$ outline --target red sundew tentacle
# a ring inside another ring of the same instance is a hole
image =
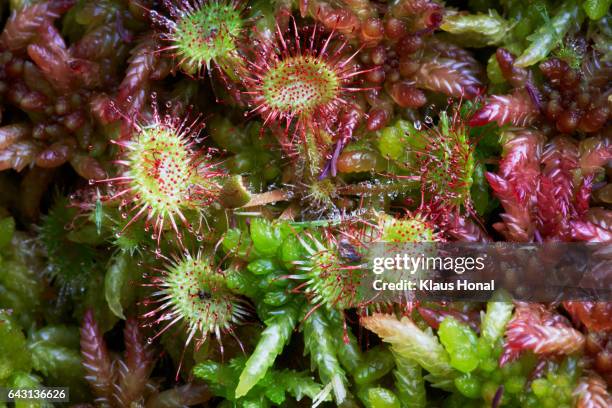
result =
[[[533,124],[539,115],[539,109],[534,103],[528,92],[524,89],[514,91],[511,95],[493,95],[489,97],[484,107],[475,113],[469,121],[469,126],[481,126],[495,121],[500,127],[506,124],[510,124],[520,127],[525,127]]]

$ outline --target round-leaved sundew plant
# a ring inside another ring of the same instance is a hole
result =
[[[321,28],[316,26],[298,29],[294,22],[289,34],[284,34],[278,24],[275,40],[262,39],[253,56],[245,65],[244,83],[252,113],[257,113],[263,118],[265,125],[278,124],[285,128],[285,136],[288,140],[281,141],[287,151],[294,154],[297,149],[296,142],[305,143],[307,147],[316,144],[319,152],[326,153],[330,145],[328,134],[336,134],[337,141],[348,140],[352,135],[356,121],[352,114],[342,114],[351,111],[352,99],[351,94],[365,89],[358,86],[356,78],[368,70],[360,70],[356,64],[355,57],[358,51],[350,53],[347,41],[338,41],[334,33],[326,34]]]
[[[155,11],[149,12],[154,23],[163,28],[162,38],[170,44],[163,49],[172,52],[182,70],[189,74],[199,74],[205,69],[210,70],[213,63],[231,77],[235,77],[235,67],[241,62],[238,51],[238,40],[242,34],[245,24],[242,7],[237,0],[189,0],[178,2],[164,1],[170,17],[164,16]]]
[[[415,169],[421,173],[421,183],[423,195],[431,195],[433,200],[445,207],[457,209],[463,206],[467,209],[471,209],[470,190],[472,186],[475,166],[474,147],[471,142],[466,127],[463,123],[457,110],[450,119],[447,113],[443,111],[440,115],[439,124],[419,133],[416,143],[417,165]]]
[[[117,177],[101,181],[115,190],[106,200],[120,200],[119,206],[122,218],[130,218],[119,234],[139,219],[145,218],[145,230],[153,229],[152,237],[159,245],[163,231],[172,227],[178,239],[182,244],[181,225],[189,231],[199,233],[204,210],[217,199],[221,188],[219,182],[223,174],[212,161],[211,152],[196,149],[195,137],[200,133],[203,125],[198,119],[192,122],[169,115],[160,116],[156,111],[151,121],[146,124],[131,123],[134,129],[134,134],[130,140],[120,140],[113,142],[123,149],[122,157],[115,162],[124,168]]]
[[[212,263],[209,255],[200,251],[195,256],[186,252],[183,256],[169,260],[165,268],[152,278],[152,283],[147,285],[157,288],[150,299],[145,300],[145,304],[154,306],[152,310],[145,313],[143,317],[150,320],[152,325],[165,325],[156,333],[155,338],[159,336],[173,326],[182,322],[187,331],[186,346],[195,338],[197,348],[213,333],[220,342],[221,335],[232,331],[232,325],[241,321],[246,315],[246,310],[240,299],[227,288],[223,272],[216,269]]]
[[[329,237],[329,245],[321,241],[327,241],[308,233],[306,237],[297,237],[307,254],[307,259],[295,261],[298,270],[302,271],[302,274],[292,275],[291,278],[304,280],[304,291],[314,305],[309,314],[319,307],[324,305],[329,308],[343,310],[357,306],[359,302],[358,291],[364,271],[362,266],[358,263],[359,256],[353,246],[341,237],[338,241],[335,237]],[[353,255],[345,258],[346,252],[339,248],[349,249]]]

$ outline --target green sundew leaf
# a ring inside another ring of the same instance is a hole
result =
[[[529,46],[515,62],[515,65],[519,67],[527,67],[535,64],[545,59],[553,50],[561,42],[572,25],[581,23],[584,18],[584,14],[575,0],[569,0],[564,2],[550,22],[541,26],[536,32],[527,38],[530,42]]]
[[[490,9],[487,14],[482,13],[472,14],[468,14],[458,13],[445,15],[443,22],[440,28],[444,31],[457,36],[457,40],[464,46],[478,47],[500,45],[512,27],[510,23],[499,15],[495,10]]]
[[[5,380],[18,371],[29,372],[32,364],[30,354],[27,349],[25,337],[20,328],[4,311],[0,310],[0,382]]]
[[[609,11],[610,7],[612,4],[612,0],[584,0],[582,6],[588,17],[592,20],[598,20],[605,16]]]
[[[430,329],[423,331],[410,320],[406,316],[399,320],[393,315],[379,314],[361,318],[362,325],[379,336],[386,342],[391,344],[392,351],[403,358],[414,360],[434,376],[441,379],[451,379],[457,374],[450,363],[450,357]]]
[[[479,357],[477,351],[477,336],[467,325],[460,322],[455,318],[448,316],[441,322],[438,332],[440,340],[450,356],[452,366],[456,369],[464,373],[468,373],[476,369],[479,363]]]
[[[397,353],[393,353],[397,368],[393,372],[395,380],[395,386],[398,392],[401,402],[403,408],[425,408],[427,399],[425,388],[425,382],[423,378],[421,366],[413,360],[405,358]]]
[[[264,377],[266,373],[289,340],[297,322],[299,308],[296,304],[289,303],[281,308],[277,309],[270,313],[272,315],[265,322],[266,328],[262,333],[259,341],[255,349],[247,361],[245,367],[240,375],[238,384],[235,390],[235,394],[237,398],[245,395]]]
[[[138,278],[138,267],[131,256],[127,252],[119,251],[113,257],[110,262],[110,265],[106,273],[104,283],[104,290],[105,296],[108,306],[115,316],[124,320],[126,319],[123,310],[125,305],[129,305],[135,296],[136,282]]]
[[[509,302],[505,302],[496,299],[496,300],[488,302],[486,312],[482,320],[481,329],[481,337],[491,345],[495,344],[496,341],[503,336],[507,322],[512,318],[513,305]]]
[[[328,322],[324,313],[323,308],[318,308],[311,313],[306,319],[303,324],[303,328],[305,347],[305,352],[310,354],[312,368],[317,367],[321,381],[326,384],[331,382],[336,403],[340,404],[348,397],[348,386],[344,370],[341,367],[337,357],[335,341]]]

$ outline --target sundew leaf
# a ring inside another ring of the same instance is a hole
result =
[[[424,331],[417,327],[411,320],[404,316],[400,321],[393,315],[381,314],[376,313],[370,316],[362,317],[361,320],[362,325],[375,333],[386,342],[391,344],[392,350],[401,357],[414,360],[436,378],[447,379],[454,377],[456,373],[450,363],[450,357],[430,329]]]

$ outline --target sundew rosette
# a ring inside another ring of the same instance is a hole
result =
[[[210,335],[215,335],[219,342],[223,333],[232,333],[232,327],[244,319],[247,313],[244,302],[227,288],[224,272],[215,267],[211,255],[200,250],[194,255],[187,252],[172,259],[168,259],[164,268],[155,271],[159,274],[153,277],[150,285],[157,290],[144,303],[153,308],[145,313],[143,318],[149,321],[151,325],[157,325],[161,327],[155,336],[159,336],[175,325],[181,325],[187,330],[186,346],[195,338],[198,346],[203,344]]]
[[[288,151],[296,153],[299,143],[316,144],[319,151],[325,152],[330,144],[330,134],[334,134],[337,129],[344,133],[339,125],[341,114],[349,110],[353,99],[352,94],[364,90],[359,85],[357,78],[369,70],[360,70],[355,59],[358,51],[349,50],[348,42],[339,39],[334,33],[327,33],[318,26],[298,28],[293,18],[290,33],[284,33],[278,25],[274,39],[262,39],[246,63],[243,80],[252,114],[258,114],[264,119],[264,125],[277,125],[283,128],[288,139],[283,141]]]
[[[115,191],[105,200],[120,200],[119,207],[122,218],[129,220],[118,234],[120,235],[138,220],[144,219],[144,228],[147,232],[152,228],[151,238],[159,244],[164,230],[172,229],[180,243],[185,230],[199,234],[202,227],[203,217],[208,207],[217,201],[221,187],[220,180],[224,173],[218,169],[209,151],[198,149],[196,138],[204,125],[197,119],[191,122],[169,115],[161,117],[155,112],[151,120],[144,123],[131,122],[133,134],[131,139],[114,141],[122,150],[120,159],[115,161],[121,168],[119,176],[98,182],[107,184]]]
[[[238,0],[189,0],[178,2],[163,2],[168,12],[168,18],[154,11],[150,12],[152,18],[163,30],[161,36],[167,43],[163,50],[168,51],[173,55],[181,69],[191,75],[198,74],[215,67],[220,68],[232,78],[236,76],[235,72],[241,61],[238,49],[239,42],[245,28],[246,22],[243,16],[244,8]]]

